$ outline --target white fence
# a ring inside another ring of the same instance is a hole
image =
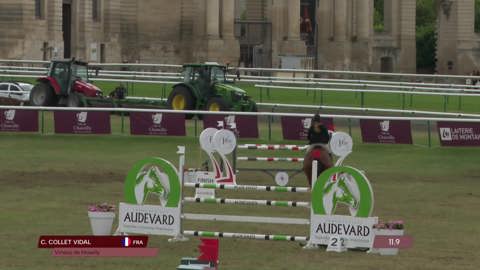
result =
[[[214,115],[241,115],[265,117],[271,116],[276,117],[286,116],[299,117],[312,117],[312,114],[300,113],[269,112],[259,112],[215,111],[191,110],[180,110],[158,109],[123,108],[86,108],[82,107],[78,108],[70,107],[48,107],[26,106],[0,106],[0,109],[30,110],[47,111],[85,111],[87,112],[92,111],[115,112],[141,112],[164,113],[187,114]],[[377,115],[352,115],[330,114],[322,114],[322,117],[325,117],[337,119],[371,119],[384,120],[382,119],[397,120],[424,121],[439,121],[462,122],[480,122],[480,118],[457,118],[435,117],[409,117],[399,116]]]

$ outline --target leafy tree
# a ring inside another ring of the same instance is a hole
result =
[[[417,66],[417,70],[434,72],[435,68],[435,63],[436,43],[437,39],[436,32],[436,11],[435,0],[416,0],[416,46]]]
[[[377,32],[383,32],[384,30],[384,0],[374,0],[374,31]]]
[[[480,0],[475,0],[475,20],[474,27],[476,33],[480,32]]]

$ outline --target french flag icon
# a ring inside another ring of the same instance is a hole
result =
[[[128,237],[124,237],[123,242],[122,240],[122,244],[124,247],[128,247],[132,245],[132,240]]]

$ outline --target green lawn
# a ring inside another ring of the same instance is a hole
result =
[[[36,249],[38,237],[44,234],[90,234],[86,208],[87,204],[106,201],[116,203],[122,201],[123,182],[127,172],[134,162],[147,156],[161,156],[177,164],[176,145],[185,145],[187,149],[187,167],[198,167],[205,158],[193,136],[182,138],[113,136],[81,136],[0,134],[0,154],[1,184],[0,195],[4,201],[0,213],[0,269],[174,269],[182,256],[195,256],[198,239],[183,243],[168,243],[166,237],[151,237],[150,247],[159,247],[159,256],[147,259],[117,258],[52,258],[49,251]],[[478,164],[480,160],[477,148],[431,148],[407,145],[375,145],[358,143],[358,130],[354,129],[354,152],[346,163],[364,170],[372,183],[375,195],[375,214],[383,219],[403,219],[406,223],[406,232],[415,238],[414,247],[393,257],[351,252],[340,254],[327,253],[322,250],[304,251],[295,243],[288,243],[225,239],[220,241],[220,269],[450,269],[478,269],[480,262],[478,250],[480,213],[474,207],[480,203],[480,188]],[[302,209],[254,207],[226,205],[187,205],[186,212],[268,216],[308,217],[308,210]],[[237,232],[307,234],[307,227],[210,222],[185,222],[185,229],[219,230]],[[308,194],[283,194],[223,191],[217,194],[234,198],[257,198],[307,201]],[[242,184],[273,184],[273,179],[258,172],[241,172],[238,182]],[[292,179],[292,185],[305,186],[305,179],[301,175]],[[267,166],[284,166],[279,164]]]

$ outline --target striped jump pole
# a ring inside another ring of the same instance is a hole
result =
[[[268,206],[291,207],[301,207],[310,208],[310,203],[308,202],[283,201],[267,200],[240,199],[215,198],[204,198],[184,197],[184,202],[193,203],[203,203],[222,204],[245,205]]]
[[[246,185],[241,185],[221,184],[199,183],[185,183],[183,186],[193,188],[206,188],[215,189],[234,190],[257,191],[281,192],[289,192],[306,193],[310,192],[310,188],[306,187],[294,187],[272,186],[268,186]]]
[[[237,160],[242,161],[258,161],[277,162],[303,162],[304,160],[304,158],[300,158],[284,157],[247,157],[241,156],[243,157],[237,157]]]
[[[239,233],[228,232],[194,231],[187,230],[182,233],[187,236],[204,237],[230,238],[249,239],[261,240],[282,241],[289,241],[304,242],[308,241],[308,237],[304,236],[277,235],[275,234],[271,235],[263,234]]]
[[[243,145],[238,145],[237,147],[238,149],[267,150],[284,150],[297,151],[301,151],[305,150],[309,147],[305,145],[284,145],[280,144],[276,145],[260,144],[245,144]]]

